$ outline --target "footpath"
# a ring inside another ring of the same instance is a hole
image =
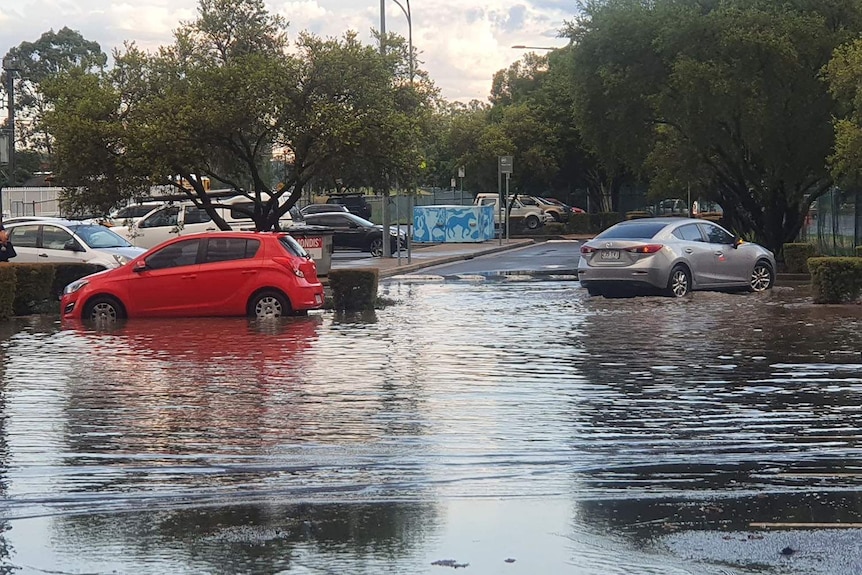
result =
[[[400,257],[394,255],[388,258],[374,257],[347,260],[333,259],[331,265],[331,269],[370,268],[376,268],[381,279],[403,274],[442,264],[465,260],[484,255],[517,248],[534,244],[536,240],[528,239],[490,240],[479,243],[414,244],[409,253],[405,250],[400,253]]]

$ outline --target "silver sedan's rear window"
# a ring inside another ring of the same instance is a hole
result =
[[[643,222],[629,223],[622,225],[615,225],[596,236],[596,239],[648,239],[653,238],[656,234],[667,226],[667,223],[661,223],[645,221]]]

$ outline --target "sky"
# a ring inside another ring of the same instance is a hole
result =
[[[446,99],[467,102],[473,99],[487,101],[493,74],[517,60],[527,51],[512,46],[558,47],[567,43],[557,35],[565,22],[575,19],[577,0],[412,0],[410,4],[413,27],[413,43],[419,53],[420,67],[427,71]],[[127,41],[134,41],[139,47],[149,50],[172,43],[174,30],[183,22],[194,20],[197,15],[197,0],[1,0],[0,5],[0,55],[24,41],[35,42],[44,32],[68,27],[81,33],[85,39],[98,42],[107,54]],[[341,36],[347,30],[355,30],[364,42],[373,43],[371,30],[380,28],[380,0],[266,0],[268,11],[284,16],[289,23],[288,36],[294,40],[304,30],[325,37]],[[407,19],[394,0],[386,0],[386,30],[408,37]]]

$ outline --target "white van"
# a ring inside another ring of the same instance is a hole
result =
[[[153,247],[168,239],[178,236],[207,231],[215,231],[219,229],[205,210],[196,206],[190,201],[181,201],[157,207],[129,226],[115,226],[110,229],[136,246],[147,248]],[[220,215],[233,230],[254,230],[254,222],[244,213],[230,207],[217,207]],[[229,198],[221,199],[213,198],[213,203],[253,210],[253,202],[245,196],[234,196]],[[293,208],[280,219],[281,228],[287,228],[295,221],[302,221],[302,216],[297,208]]]

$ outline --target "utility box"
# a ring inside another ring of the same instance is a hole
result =
[[[472,206],[452,205],[436,205],[432,206],[414,206],[412,241],[419,243],[458,243],[481,242],[494,239],[495,235],[493,206],[476,205]]]
[[[325,226],[319,226],[299,224],[293,224],[286,231],[306,250],[315,262],[318,276],[327,276],[331,268],[331,259],[333,248],[333,229]]]

